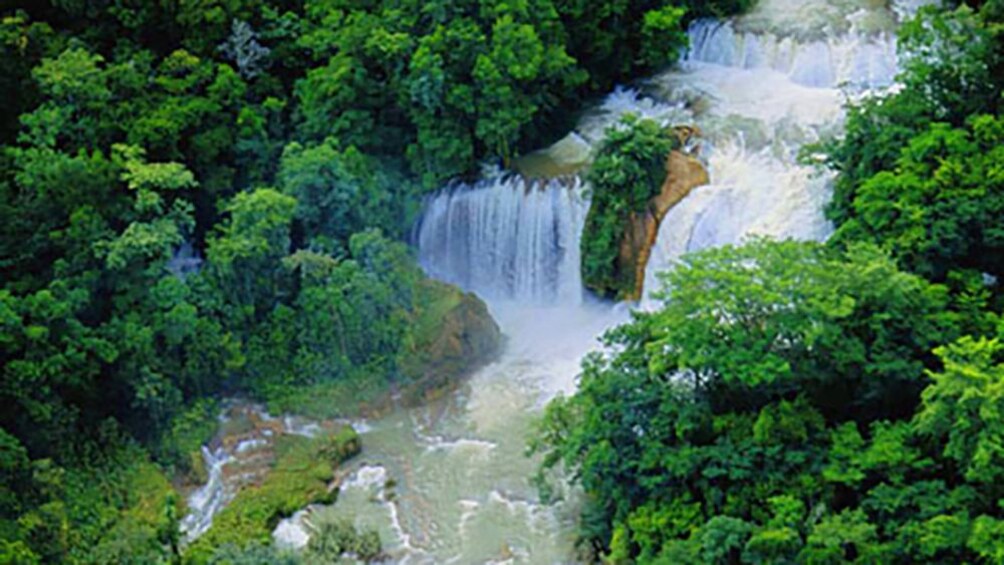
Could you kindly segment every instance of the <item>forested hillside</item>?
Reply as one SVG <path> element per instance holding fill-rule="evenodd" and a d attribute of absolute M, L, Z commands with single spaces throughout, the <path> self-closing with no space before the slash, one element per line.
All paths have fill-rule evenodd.
<path fill-rule="evenodd" d="M 663 276 L 662 306 L 605 335 L 609 349 L 586 359 L 578 393 L 551 403 L 533 447 L 546 456 L 540 479 L 547 494 L 549 469 L 562 466 L 587 493 L 579 533 L 585 552 L 611 563 L 1004 563 L 1004 325 L 1001 320 L 1004 255 L 1004 35 L 1004 4 L 994 1 L 926 8 L 899 30 L 900 74 L 896 88 L 850 101 L 843 134 L 804 152 L 807 161 L 824 159 L 837 174 L 834 196 L 827 212 L 837 231 L 825 244 L 759 239 L 685 256 L 679 267 Z"/>
<path fill-rule="evenodd" d="M 745 0 L 706 2 L 590 2 L 578 0 L 480 1 L 55 0 L 4 3 L 0 15 L 0 218 L 0 363 L 0 478 L 0 563 L 152 563 L 181 561 L 177 522 L 185 507 L 170 481 L 193 470 L 199 445 L 212 435 L 220 397 L 243 395 L 286 411 L 346 395 L 331 390 L 342 383 L 352 390 L 408 386 L 448 367 L 430 350 L 440 332 L 486 332 L 449 360 L 457 373 L 489 358 L 499 336 L 479 299 L 425 278 L 404 242 L 424 193 L 449 179 L 472 175 L 483 161 L 504 162 L 563 133 L 581 101 L 637 74 L 671 64 L 685 44 L 684 26 L 694 17 L 732 13 L 745 7 Z M 228 546 L 216 558 L 204 547 L 199 557 L 237 563 L 243 548 Z M 251 548 L 246 559 L 277 560 L 266 549 Z"/>

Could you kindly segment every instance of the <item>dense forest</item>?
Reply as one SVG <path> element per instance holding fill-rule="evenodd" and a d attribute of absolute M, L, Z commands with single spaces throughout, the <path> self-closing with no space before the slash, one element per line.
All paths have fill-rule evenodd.
<path fill-rule="evenodd" d="M 220 398 L 241 394 L 282 410 L 327 398 L 352 400 L 355 391 L 407 385 L 426 376 L 430 353 L 423 350 L 454 308 L 465 307 L 468 317 L 487 316 L 474 298 L 424 277 L 403 241 L 425 193 L 449 179 L 473 175 L 484 161 L 505 162 L 560 133 L 582 101 L 636 74 L 671 64 L 687 41 L 682 31 L 692 18 L 741 11 L 746 0 L 699 2 L 543 0 L 414 1 L 352 0 L 208 0 L 202 1 L 54 0 L 3 3 L 0 26 L 0 145 L 0 325 L 0 403 L 0 563 L 270 562 L 280 558 L 259 546 L 261 525 L 235 527 L 233 543 L 215 549 L 208 541 L 182 556 L 177 525 L 184 504 L 171 485 L 177 476 L 198 471 L 198 447 L 212 434 Z M 352 451 L 348 439 L 336 448 L 294 446 L 291 452 L 338 459 Z M 296 496 L 273 504 L 287 513 Z"/>
<path fill-rule="evenodd" d="M 549 469 L 563 466 L 588 497 L 579 532 L 585 552 L 611 563 L 1004 563 L 1004 324 L 1001 319 L 1004 266 L 1004 105 L 1004 3 L 992 1 L 926 8 L 899 30 L 901 73 L 895 90 L 850 101 L 843 135 L 805 150 L 807 162 L 825 155 L 825 165 L 837 173 L 834 197 L 826 212 L 837 230 L 825 244 L 760 239 L 691 254 L 663 278 L 662 307 L 606 334 L 608 350 L 585 359 L 578 393 L 550 404 L 534 446 L 545 458 L 540 479 L 544 494 L 554 493 Z M 645 164 L 648 154 L 625 150 L 620 159 Z"/>
<path fill-rule="evenodd" d="M 501 344 L 498 328 L 480 298 L 425 276 L 407 242 L 425 197 L 448 182 L 476 177 L 484 165 L 504 165 L 565 135 L 596 96 L 675 63 L 687 46 L 686 26 L 699 17 L 727 17 L 750 9 L 753 0 L 433 0 L 49 0 L 0 3 L 0 326 L 0 563 L 332 563 L 350 554 L 363 561 L 380 557 L 379 537 L 343 522 L 324 523 L 299 554 L 269 546 L 276 521 L 313 502 L 331 502 L 336 467 L 360 451 L 360 438 L 348 427 L 318 438 L 285 438 L 276 445 L 275 473 L 234 499 L 204 536 L 186 545 L 178 528 L 186 506 L 178 486 L 203 477 L 200 447 L 214 435 L 225 400 L 245 397 L 278 412 L 347 415 L 386 394 L 424 393 L 492 358 Z M 805 149 L 803 159 L 835 173 L 833 198 L 826 211 L 836 230 L 825 243 L 757 239 L 687 255 L 664 279 L 660 305 L 603 336 L 604 349 L 583 360 L 578 392 L 550 403 L 529 446 L 543 462 L 536 481 L 545 500 L 568 491 L 554 484 L 570 480 L 585 493 L 577 534 L 581 559 L 614 563 L 1004 563 L 1004 116 L 1004 2 L 971 0 L 924 8 L 900 28 L 897 88 L 849 100 L 842 133 Z M 664 158 L 680 141 L 651 121 L 629 117 L 607 137 L 586 175 L 596 207 L 582 240 L 584 277 L 609 296 L 628 296 L 635 283 L 611 272 L 624 212 L 642 210 L 663 175 Z"/>

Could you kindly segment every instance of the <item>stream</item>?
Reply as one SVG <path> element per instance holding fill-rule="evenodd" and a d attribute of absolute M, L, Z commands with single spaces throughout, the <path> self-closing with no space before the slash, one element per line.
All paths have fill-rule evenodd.
<path fill-rule="evenodd" d="M 414 237 L 421 265 L 432 276 L 472 290 L 486 301 L 508 340 L 498 361 L 480 370 L 450 395 L 417 408 L 398 410 L 362 426 L 363 453 L 349 464 L 349 476 L 335 506 L 310 508 L 309 513 L 351 518 L 360 527 L 377 529 L 391 561 L 402 563 L 566 563 L 575 561 L 574 540 L 579 497 L 570 491 L 558 505 L 542 506 L 529 480 L 538 462 L 524 456 L 527 436 L 549 398 L 573 392 L 581 357 L 596 347 L 603 331 L 629 319 L 629 306 L 595 302 L 584 293 L 579 276 L 579 238 L 589 203 L 585 181 L 573 174 L 549 181 L 527 181 L 520 175 L 496 170 L 472 185 L 454 184 L 429 198 Z M 608 127 L 629 111 L 672 125 L 696 125 L 701 131 L 700 146 L 692 148 L 706 164 L 712 180 L 677 204 L 664 219 L 646 273 L 646 294 L 659 287 L 655 273 L 668 269 L 686 252 L 740 241 L 753 234 L 823 241 L 832 230 L 822 211 L 831 194 L 831 177 L 796 161 L 802 146 L 840 132 L 845 99 L 892 86 L 897 67 L 895 28 L 925 1 L 887 3 L 873 0 L 764 0 L 749 14 L 733 21 L 694 21 L 689 31 L 691 47 L 678 68 L 615 90 L 586 114 L 574 133 L 530 159 L 541 170 L 569 171 L 568 163 L 585 161 Z M 306 542 L 299 514 L 276 529 L 276 542 L 295 547 Z M 653 307 L 649 295 L 639 307 Z"/>

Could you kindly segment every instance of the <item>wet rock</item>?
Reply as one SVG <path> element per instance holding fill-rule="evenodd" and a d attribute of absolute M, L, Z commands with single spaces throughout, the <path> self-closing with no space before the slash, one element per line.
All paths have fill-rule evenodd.
<path fill-rule="evenodd" d="M 592 158 L 593 149 L 588 142 L 577 133 L 573 132 L 548 147 L 517 158 L 513 163 L 513 168 L 523 176 L 527 178 L 547 179 L 573 175 L 587 168 Z"/>
<path fill-rule="evenodd" d="M 635 285 L 633 294 L 629 299 L 638 300 L 642 296 L 646 269 L 653 245 L 655 244 L 661 223 L 670 209 L 682 200 L 696 187 L 708 184 L 709 180 L 708 172 L 699 160 L 680 151 L 674 150 L 666 158 L 666 176 L 659 194 L 651 199 L 647 210 L 642 214 L 632 214 L 628 232 L 621 242 L 620 255 L 620 268 L 633 269 Z"/>

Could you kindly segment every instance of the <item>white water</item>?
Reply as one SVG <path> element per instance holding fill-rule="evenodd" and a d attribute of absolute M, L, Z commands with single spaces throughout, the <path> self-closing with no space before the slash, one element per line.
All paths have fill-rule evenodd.
<path fill-rule="evenodd" d="M 222 447 L 212 450 L 203 445 L 202 454 L 208 477 L 207 482 L 190 494 L 187 501 L 189 513 L 182 519 L 180 527 L 186 541 L 190 542 L 206 532 L 211 525 L 213 516 L 228 502 L 232 499 L 235 494 L 232 490 L 225 488 L 223 477 L 223 468 L 234 460 L 232 455 Z"/>
<path fill-rule="evenodd" d="M 498 175 L 473 186 L 459 185 L 443 191 L 428 201 L 417 235 L 420 262 L 430 276 L 476 291 L 483 297 L 491 299 L 511 299 L 538 304 L 561 303 L 581 303 L 583 296 L 579 267 L 579 238 L 589 205 L 582 196 L 581 182 L 576 178 L 529 184 L 519 175 Z"/>
<path fill-rule="evenodd" d="M 858 5 L 837 3 L 806 3 L 798 7 L 780 0 L 762 3 L 754 13 L 736 23 L 698 21 L 690 28 L 691 49 L 678 70 L 655 77 L 648 86 L 657 96 L 684 97 L 694 109 L 690 121 L 700 126 L 707 140 L 702 150 L 712 180 L 673 208 L 663 221 L 645 274 L 646 307 L 653 307 L 651 293 L 662 288 L 657 273 L 670 269 L 682 254 L 710 247 L 738 243 L 752 235 L 823 241 L 833 229 L 822 212 L 831 195 L 831 176 L 795 161 L 802 146 L 838 132 L 843 120 L 843 104 L 848 97 L 893 86 L 898 64 L 892 23 L 899 14 L 911 13 L 918 5 L 898 5 L 894 11 L 869 11 Z M 820 26 L 818 13 L 827 14 L 844 10 L 840 33 L 812 34 Z M 772 20 L 785 35 L 761 27 Z"/>
<path fill-rule="evenodd" d="M 421 263 L 430 275 L 458 284 L 483 296 L 509 340 L 501 359 L 476 374 L 452 396 L 367 423 L 362 452 L 335 506 L 311 509 L 311 517 L 339 516 L 352 518 L 359 527 L 377 529 L 394 563 L 567 563 L 576 560 L 572 549 L 577 503 L 574 493 L 558 506 L 543 506 L 528 481 L 537 464 L 522 455 L 531 424 L 549 398 L 574 391 L 580 360 L 604 330 L 627 319 L 627 307 L 594 303 L 583 293 L 578 268 L 579 237 L 588 206 L 575 179 L 530 186 L 517 175 L 495 174 L 472 186 L 455 185 L 430 198 L 415 237 Z M 820 240 L 832 230 L 821 211 L 830 194 L 830 179 L 794 161 L 799 147 L 840 130 L 843 96 L 890 85 L 896 69 L 894 30 L 897 15 L 916 7 L 902 3 L 886 9 L 869 0 L 764 0 L 752 14 L 730 23 L 698 22 L 689 30 L 693 48 L 677 70 L 657 76 L 635 88 L 619 88 L 584 118 L 571 139 L 595 145 L 622 113 L 630 111 L 671 124 L 697 124 L 703 132 L 700 154 L 707 163 L 712 183 L 694 190 L 664 219 L 646 276 L 646 291 L 656 288 L 655 272 L 669 268 L 685 252 L 739 241 L 752 234 Z M 294 546 L 306 541 L 290 522 L 277 537 Z M 565 142 L 559 162 L 580 158 L 578 150 L 569 158 Z"/>
<path fill-rule="evenodd" d="M 280 544 L 296 547 L 306 543 L 304 520 L 351 518 L 359 528 L 378 530 L 391 562 L 412 564 L 541 563 L 573 563 L 574 522 L 579 508 L 575 495 L 554 506 L 542 505 L 528 479 L 535 471 L 537 462 L 523 456 L 532 420 L 549 398 L 574 390 L 579 360 L 593 345 L 595 337 L 608 327 L 626 320 L 627 309 L 586 302 L 579 305 L 537 306 L 504 300 L 490 301 L 492 313 L 509 336 L 506 351 L 499 360 L 473 375 L 456 393 L 416 408 L 398 411 L 368 423 L 368 430 L 362 434 L 363 453 L 349 464 L 351 473 L 333 506 L 312 508 L 309 514 L 283 523 L 274 535 Z"/>
<path fill-rule="evenodd" d="M 220 429 L 215 440 L 201 449 L 207 481 L 187 495 L 188 514 L 181 520 L 180 527 L 185 543 L 191 543 L 209 529 L 216 514 L 235 498 L 240 490 L 261 480 L 268 473 L 274 458 L 273 449 L 275 440 L 282 434 L 300 435 L 310 437 L 322 431 L 323 427 L 318 423 L 287 415 L 280 419 L 270 416 L 261 406 L 234 401 L 228 401 L 219 417 Z M 330 429 L 336 422 L 324 422 Z"/>

